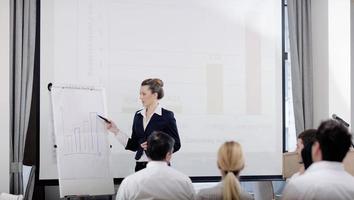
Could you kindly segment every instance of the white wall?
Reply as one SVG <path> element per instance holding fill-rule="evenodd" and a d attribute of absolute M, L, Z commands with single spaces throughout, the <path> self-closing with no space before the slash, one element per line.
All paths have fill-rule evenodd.
<path fill-rule="evenodd" d="M 329 0 L 329 13 L 328 18 L 329 24 L 328 28 L 329 32 L 329 114 L 335 113 L 341 117 L 346 121 L 351 122 L 351 89 L 350 85 L 351 83 L 350 46 L 350 0 Z"/>
<path fill-rule="evenodd" d="M 328 59 L 323 59 L 328 57 L 329 52 L 328 49 L 328 0 L 313 0 L 312 3 L 312 38 L 313 52 L 314 86 L 313 90 L 314 94 L 314 122 L 315 126 L 324 118 L 328 117 L 329 111 L 329 100 L 328 98 L 329 94 L 328 65 L 329 67 Z"/>
<path fill-rule="evenodd" d="M 334 113 L 341 117 L 346 121 L 351 123 L 351 80 L 350 73 L 351 75 L 350 38 L 350 0 L 314 0 L 312 3 L 312 27 L 313 49 L 314 83 L 314 122 L 317 126 L 321 120 L 328 118 Z"/>
<path fill-rule="evenodd" d="M 10 113 L 9 108 L 9 73 L 9 42 L 10 38 L 9 31 L 10 14 L 9 16 L 10 6 L 10 0 L 0 0 L 0 63 L 0 93 L 1 91 L 0 100 L 0 139 L 1 137 L 0 144 L 0 192 L 9 192 L 9 124 L 9 117 Z"/>
<path fill-rule="evenodd" d="M 353 122 L 354 120 L 354 0 L 352 0 L 351 3 L 351 118 Z"/>

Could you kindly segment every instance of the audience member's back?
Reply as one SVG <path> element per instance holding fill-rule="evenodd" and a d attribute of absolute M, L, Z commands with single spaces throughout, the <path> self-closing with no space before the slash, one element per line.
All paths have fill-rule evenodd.
<path fill-rule="evenodd" d="M 231 142 L 225 142 L 219 149 L 218 153 L 217 164 L 221 173 L 222 177 L 222 182 L 215 186 L 211 188 L 203 189 L 199 192 L 197 196 L 197 200 L 246 200 L 253 199 L 249 194 L 241 189 L 240 184 L 238 180 L 239 173 L 240 173 L 244 166 L 244 159 L 241 146 L 238 142 L 229 141 Z"/>
<path fill-rule="evenodd" d="M 130 194 L 129 198 L 124 198 L 127 199 L 172 199 L 193 199 L 194 189 L 190 179 L 185 175 L 179 172 L 173 168 L 166 165 L 166 163 L 153 161 L 148 163 L 147 168 L 127 177 L 125 184 L 136 192 Z"/>
<path fill-rule="evenodd" d="M 314 162 L 305 172 L 303 175 L 291 180 L 284 190 L 283 199 L 354 199 L 354 178 L 348 173 L 344 169 L 342 162 L 348 151 L 351 145 L 351 136 L 346 127 L 334 120 L 328 120 L 323 122 L 322 122 L 317 131 L 316 136 L 316 140 L 312 147 L 312 158 Z"/>
<path fill-rule="evenodd" d="M 125 178 L 119 188 L 116 199 L 119 200 L 137 200 L 146 199 L 151 200 L 156 199 L 163 200 L 161 199 L 170 200 L 191 200 L 195 198 L 195 192 L 191 180 L 185 175 L 179 172 L 168 165 L 172 155 L 174 143 L 173 138 L 162 132 L 155 132 L 148 137 L 146 154 L 152 160 L 149 161 L 146 168 L 131 175 Z"/>

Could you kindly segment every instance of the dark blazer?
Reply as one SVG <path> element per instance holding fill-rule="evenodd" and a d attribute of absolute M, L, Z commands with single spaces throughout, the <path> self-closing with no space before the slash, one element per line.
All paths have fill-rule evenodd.
<path fill-rule="evenodd" d="M 133 151 L 137 151 L 135 158 L 136 160 L 140 159 L 143 153 L 143 148 L 139 145 L 146 141 L 148 136 L 154 131 L 162 131 L 174 138 L 175 142 L 174 147 L 174 152 L 178 151 L 181 146 L 175 118 L 173 112 L 162 108 L 161 116 L 155 113 L 152 116 L 144 132 L 143 121 L 143 117 L 141 113 L 140 115 L 140 110 L 136 112 L 134 117 L 132 131 L 132 135 L 129 139 L 125 149 Z"/>

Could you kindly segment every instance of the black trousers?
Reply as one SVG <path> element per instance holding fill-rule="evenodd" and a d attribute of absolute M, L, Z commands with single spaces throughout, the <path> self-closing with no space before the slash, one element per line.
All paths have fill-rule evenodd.
<path fill-rule="evenodd" d="M 135 171 L 136 172 L 141 170 L 145 168 L 146 168 L 146 166 L 148 162 L 136 162 Z"/>

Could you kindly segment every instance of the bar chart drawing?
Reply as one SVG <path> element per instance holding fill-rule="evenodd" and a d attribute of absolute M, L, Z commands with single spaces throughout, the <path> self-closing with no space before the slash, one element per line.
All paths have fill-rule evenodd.
<path fill-rule="evenodd" d="M 53 125 L 56 145 L 58 175 L 60 188 L 60 196 L 63 197 L 67 195 L 84 195 L 110 194 L 114 193 L 113 180 L 110 170 L 110 161 L 109 159 L 110 151 L 104 122 L 98 118 L 98 114 L 106 116 L 105 93 L 103 88 L 97 88 L 89 86 L 56 85 L 51 88 L 51 95 L 53 114 Z"/>
<path fill-rule="evenodd" d="M 102 124 L 99 120 L 97 116 L 97 112 L 88 112 L 88 120 L 81 121 L 83 123 L 76 124 L 69 128 L 65 130 L 63 125 L 63 132 L 64 136 L 63 139 L 64 147 L 65 145 L 63 154 L 66 155 L 81 154 L 85 154 L 100 155 L 101 154 L 100 150 L 99 141 L 98 133 L 99 135 L 102 131 Z M 65 124 L 64 118 L 62 116 L 62 123 Z"/>

